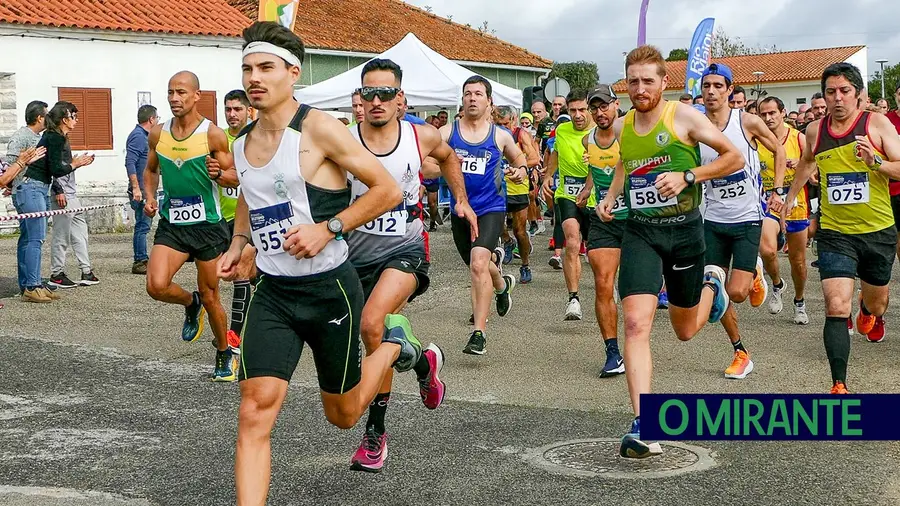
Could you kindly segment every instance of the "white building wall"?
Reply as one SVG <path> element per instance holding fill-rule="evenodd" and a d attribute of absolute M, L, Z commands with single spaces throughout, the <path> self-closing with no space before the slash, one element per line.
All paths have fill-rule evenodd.
<path fill-rule="evenodd" d="M 169 119 L 171 115 L 166 100 L 168 79 L 179 70 L 189 70 L 198 75 L 202 89 L 217 92 L 218 125 L 225 126 L 222 102 L 227 91 L 241 87 L 240 52 L 237 48 L 196 47 L 97 41 L 88 41 L 27 37 L 4 37 L 0 60 L 0 73 L 11 73 L 15 75 L 16 110 L 16 128 L 24 123 L 24 108 L 30 100 L 42 100 L 51 105 L 58 101 L 58 87 L 111 88 L 113 150 L 95 151 L 96 159 L 92 165 L 78 170 L 75 176 L 82 184 L 89 181 L 103 183 L 126 181 L 124 162 L 127 136 L 135 126 L 139 92 L 150 92 L 152 104 L 158 108 L 161 119 Z M 0 135 L 5 136 L 11 133 L 4 124 Z"/>

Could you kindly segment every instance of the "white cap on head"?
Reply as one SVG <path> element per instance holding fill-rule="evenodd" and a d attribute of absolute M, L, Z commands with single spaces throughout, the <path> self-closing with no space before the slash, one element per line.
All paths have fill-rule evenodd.
<path fill-rule="evenodd" d="M 250 54 L 261 53 L 271 54 L 279 57 L 287 62 L 288 64 L 302 68 L 302 65 L 297 56 L 286 49 L 264 41 L 255 41 L 249 43 L 243 50 L 242 57 Z"/>

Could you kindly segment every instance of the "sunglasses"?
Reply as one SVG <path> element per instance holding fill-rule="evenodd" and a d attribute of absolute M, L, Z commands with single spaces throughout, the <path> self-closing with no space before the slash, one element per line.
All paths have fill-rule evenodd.
<path fill-rule="evenodd" d="M 383 102 L 393 100 L 401 90 L 399 88 L 391 87 L 363 87 L 359 89 L 360 95 L 362 99 L 369 102 L 373 101 L 376 96 Z"/>

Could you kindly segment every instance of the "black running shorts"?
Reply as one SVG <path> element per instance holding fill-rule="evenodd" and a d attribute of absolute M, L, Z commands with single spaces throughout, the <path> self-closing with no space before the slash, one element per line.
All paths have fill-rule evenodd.
<path fill-rule="evenodd" d="M 696 210 L 682 222 L 671 225 L 651 225 L 629 219 L 622 239 L 621 254 L 622 260 L 619 275 L 619 291 L 622 298 L 632 295 L 645 294 L 658 295 L 665 277 L 669 303 L 677 307 L 691 308 L 699 303 L 702 290 L 705 267 L 704 260 L 705 247 L 703 222 Z"/>
<path fill-rule="evenodd" d="M 470 264 L 472 247 L 481 247 L 491 251 L 498 246 L 500 236 L 504 227 L 506 212 L 491 212 L 478 217 L 478 238 L 473 242 L 471 238 L 471 230 L 468 221 L 452 213 L 451 218 L 451 229 L 455 245 L 460 256 L 466 265 Z"/>
<path fill-rule="evenodd" d="M 890 282 L 892 267 L 897 249 L 897 231 L 894 225 L 880 231 L 862 234 L 844 234 L 836 231 L 825 229 L 818 230 L 816 235 L 820 276 L 822 280 L 833 278 L 848 278 L 853 279 L 858 276 L 860 280 L 874 286 L 885 286 Z"/>
<path fill-rule="evenodd" d="M 160 218 L 154 238 L 154 245 L 161 245 L 189 255 L 189 261 L 200 261 L 204 262 L 214 260 L 227 250 L 230 245 L 231 239 L 226 222 L 223 220 L 214 224 L 206 222 L 188 225 L 172 225 L 164 218 Z"/>
<path fill-rule="evenodd" d="M 342 394 L 354 388 L 361 379 L 361 364 L 364 354 L 360 344 L 360 319 L 364 303 L 362 288 L 356 272 L 348 261 L 333 270 L 300 278 L 279 277 L 262 274 L 250 302 L 241 347 L 241 360 L 240 379 L 259 377 L 274 377 L 289 381 L 299 361 L 304 343 L 308 344 L 313 353 L 320 389 L 326 393 Z"/>
<path fill-rule="evenodd" d="M 560 225 L 570 219 L 576 219 L 579 224 L 583 241 L 588 237 L 589 231 L 591 225 L 590 220 L 590 216 L 595 214 L 594 209 L 587 207 L 579 208 L 574 201 L 560 198 L 555 200 L 554 206 L 558 209 L 558 214 Z M 556 247 L 562 247 L 562 244 L 557 244 Z M 565 237 L 565 233 L 563 229 L 563 240 Z M 576 245 L 579 249 L 581 245 Z"/>
<path fill-rule="evenodd" d="M 507 213 L 516 213 L 524 210 L 528 208 L 530 203 L 528 194 L 521 195 L 517 195 L 507 196 Z"/>
<path fill-rule="evenodd" d="M 590 218 L 590 227 L 587 240 L 587 247 L 588 251 L 595 249 L 609 248 L 616 249 L 620 249 L 625 230 L 627 220 L 621 219 L 605 222 L 595 213 Z"/>
<path fill-rule="evenodd" d="M 431 283 L 428 274 L 430 265 L 425 254 L 424 244 L 409 246 L 385 256 L 382 261 L 364 266 L 355 267 L 361 282 L 365 300 L 368 301 L 383 272 L 388 269 L 393 269 L 415 275 L 417 280 L 417 287 L 413 294 L 409 297 L 408 302 L 412 302 L 416 297 L 426 292 Z"/>
<path fill-rule="evenodd" d="M 752 273 L 756 270 L 762 226 L 762 221 L 755 222 L 732 224 L 713 223 L 707 221 L 704 225 L 706 246 L 705 259 L 705 264 L 718 266 L 728 272 L 729 268 Z"/>

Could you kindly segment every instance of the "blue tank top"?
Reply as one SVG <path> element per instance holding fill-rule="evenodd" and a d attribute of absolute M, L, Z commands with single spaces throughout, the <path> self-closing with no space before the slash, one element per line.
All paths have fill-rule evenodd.
<path fill-rule="evenodd" d="M 506 212 L 506 195 L 505 180 L 500 164 L 502 154 L 497 145 L 495 139 L 496 127 L 492 125 L 486 138 L 476 144 L 470 143 L 463 139 L 459 132 L 458 121 L 454 121 L 452 129 L 448 144 L 462 159 L 461 166 L 470 205 L 478 217 L 493 212 Z M 456 204 L 455 198 L 451 198 L 451 208 Z"/>

